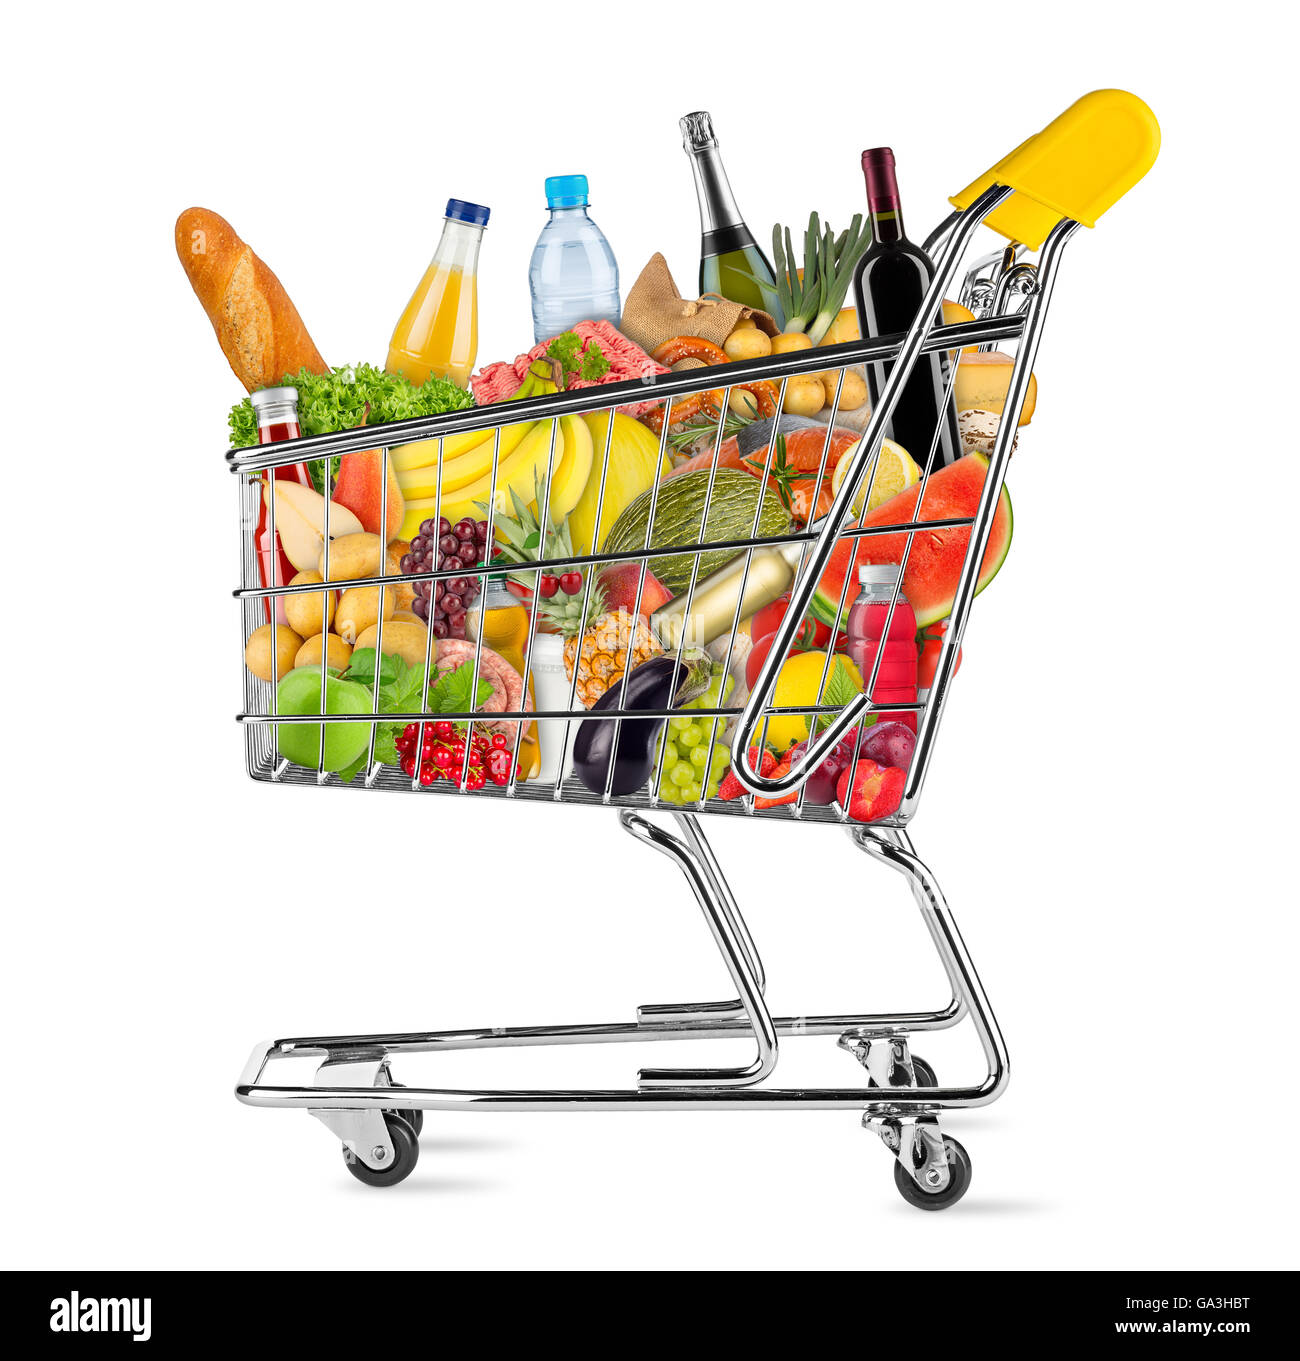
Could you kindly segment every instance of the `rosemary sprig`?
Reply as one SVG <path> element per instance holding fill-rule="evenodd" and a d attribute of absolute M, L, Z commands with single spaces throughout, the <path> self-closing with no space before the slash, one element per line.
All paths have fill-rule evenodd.
<path fill-rule="evenodd" d="M 704 436 L 716 440 L 718 432 L 718 408 L 710 404 L 698 414 L 681 423 L 679 427 L 670 433 L 669 440 L 674 452 L 680 453 Z M 758 417 L 757 403 L 749 393 L 742 393 L 750 409 L 748 413 L 737 412 L 728 407 L 722 421 L 722 440 L 738 434 Z"/>

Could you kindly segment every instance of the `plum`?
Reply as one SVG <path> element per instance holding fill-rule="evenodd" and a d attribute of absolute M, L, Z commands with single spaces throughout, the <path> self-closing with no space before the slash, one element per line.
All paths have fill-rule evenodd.
<path fill-rule="evenodd" d="M 907 771 L 911 762 L 916 742 L 916 736 L 907 725 L 900 722 L 887 722 L 873 725 L 865 730 L 859 749 L 859 756 L 875 762 L 880 765 Z"/>
<path fill-rule="evenodd" d="M 823 806 L 828 805 L 835 801 L 837 783 L 842 772 L 853 764 L 855 737 L 851 733 L 835 746 L 808 778 L 805 784 L 804 805 Z M 807 742 L 799 742 L 790 748 L 787 757 L 793 769 L 798 767 L 807 748 Z"/>

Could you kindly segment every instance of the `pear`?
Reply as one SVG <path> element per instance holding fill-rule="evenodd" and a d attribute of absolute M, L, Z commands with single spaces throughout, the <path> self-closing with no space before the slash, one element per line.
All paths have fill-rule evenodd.
<path fill-rule="evenodd" d="M 311 488 L 296 482 L 275 479 L 274 511 L 276 532 L 282 549 L 297 571 L 315 571 L 320 561 L 324 542 L 325 498 Z M 362 524 L 351 511 L 332 501 L 329 508 L 330 539 L 363 532 Z M 270 515 L 271 493 L 270 486 L 265 486 L 262 493 Z"/>

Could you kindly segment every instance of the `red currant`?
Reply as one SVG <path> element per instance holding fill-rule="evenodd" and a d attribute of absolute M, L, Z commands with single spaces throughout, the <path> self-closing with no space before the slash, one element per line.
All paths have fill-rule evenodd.
<path fill-rule="evenodd" d="M 408 744 L 418 740 L 419 723 L 409 723 L 403 729 L 402 736 L 408 743 Z"/>
<path fill-rule="evenodd" d="M 498 786 L 504 786 L 508 784 L 509 778 L 508 773 L 493 773 L 491 776 L 492 781 Z"/>
<path fill-rule="evenodd" d="M 404 774 L 409 777 L 413 777 L 416 772 L 416 758 L 410 754 L 402 756 L 401 764 L 401 768 Z"/>
<path fill-rule="evenodd" d="M 576 595 L 582 588 L 582 574 L 576 571 L 572 571 L 562 574 L 559 578 L 559 587 L 568 595 Z"/>
<path fill-rule="evenodd" d="M 450 749 L 444 745 L 436 745 L 431 754 L 431 760 L 436 767 L 442 770 L 450 769 L 452 762 L 452 755 Z"/>
<path fill-rule="evenodd" d="M 444 741 L 451 741 L 455 735 L 455 727 L 450 721 L 442 720 L 433 725 L 433 731 L 436 737 Z"/>
<path fill-rule="evenodd" d="M 438 772 L 434 766 L 430 764 L 425 764 L 421 769 L 419 777 L 419 781 L 421 785 L 427 787 L 433 784 L 438 777 Z"/>
<path fill-rule="evenodd" d="M 555 595 L 560 586 L 563 579 L 547 574 L 541 574 L 536 592 L 543 598 L 548 600 Z"/>
<path fill-rule="evenodd" d="M 510 753 L 502 750 L 495 750 L 488 756 L 486 764 L 488 771 L 496 782 L 501 783 L 508 780 L 512 764 Z"/>
<path fill-rule="evenodd" d="M 466 783 L 466 787 L 470 790 L 478 790 L 484 787 L 485 782 L 485 778 L 481 770 L 471 770 Z"/>
<path fill-rule="evenodd" d="M 413 744 L 411 740 L 404 733 L 395 739 L 395 747 L 399 754 L 404 754 L 409 751 Z"/>
<path fill-rule="evenodd" d="M 509 741 L 505 735 L 501 733 L 494 733 L 491 739 L 491 748 L 498 750 L 503 750 L 507 749 L 509 745 Z"/>

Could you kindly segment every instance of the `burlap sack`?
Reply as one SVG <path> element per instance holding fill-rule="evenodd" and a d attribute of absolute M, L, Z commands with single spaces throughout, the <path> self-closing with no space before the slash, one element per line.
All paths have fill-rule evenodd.
<path fill-rule="evenodd" d="M 618 329 L 648 353 L 667 340 L 680 335 L 698 336 L 720 346 L 741 319 L 749 317 L 768 335 L 775 336 L 779 329 L 770 314 L 726 299 L 717 294 L 707 294 L 695 300 L 683 299 L 672 277 L 664 256 L 657 252 L 642 270 L 627 297 Z"/>

